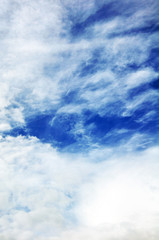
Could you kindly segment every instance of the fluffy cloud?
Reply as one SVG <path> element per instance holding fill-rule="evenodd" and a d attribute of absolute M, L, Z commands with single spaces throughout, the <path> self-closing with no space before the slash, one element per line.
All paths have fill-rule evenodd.
<path fill-rule="evenodd" d="M 60 154 L 49 145 L 40 143 L 36 138 L 29 138 L 19 137 L 15 138 L 9 137 L 1 140 L 0 146 L 1 150 L 1 194 L 1 216 L 0 220 L 1 230 L 1 239 L 61 239 L 86 238 L 103 239 L 119 239 L 123 238 L 132 239 L 129 235 L 131 231 L 137 236 L 142 236 L 142 239 L 148 239 L 148 236 L 153 239 L 157 239 L 158 233 L 159 210 L 158 206 L 159 194 L 158 183 L 159 185 L 158 171 L 159 166 L 158 162 L 159 152 L 158 148 L 152 148 L 140 153 L 131 153 L 123 154 L 123 151 L 119 151 L 118 157 L 112 154 L 106 157 L 106 153 L 110 149 L 105 149 L 90 153 L 86 156 L 74 156 L 70 154 Z"/>
<path fill-rule="evenodd" d="M 60 231 L 73 224 L 71 218 L 71 206 L 75 200 L 71 197 L 77 191 L 76 188 L 89 175 L 90 169 L 87 165 L 78 161 L 73 162 L 65 157 L 61 156 L 53 149 L 48 145 L 44 145 L 34 138 L 26 139 L 21 137 L 15 138 L 8 137 L 7 139 L 2 139 L 0 144 L 1 152 L 1 211 L 2 215 L 1 220 L 2 235 L 8 238 L 25 239 L 25 235 L 27 232 L 38 239 L 40 233 L 45 236 L 55 235 Z"/>

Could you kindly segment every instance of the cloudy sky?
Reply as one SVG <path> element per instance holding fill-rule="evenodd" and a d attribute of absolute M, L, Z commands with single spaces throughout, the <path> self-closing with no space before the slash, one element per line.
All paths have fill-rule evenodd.
<path fill-rule="evenodd" d="M 159 82 L 159 0 L 4 0 L 0 0 L 0 7 L 0 118 L 0 240 L 7 240 L 159 240 Z"/>

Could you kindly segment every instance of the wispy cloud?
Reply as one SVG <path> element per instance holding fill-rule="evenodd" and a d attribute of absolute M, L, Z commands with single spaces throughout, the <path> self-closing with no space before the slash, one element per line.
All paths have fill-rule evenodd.
<path fill-rule="evenodd" d="M 158 144 L 159 119 L 158 110 L 159 96 L 158 55 L 159 51 L 158 38 L 159 25 L 158 18 L 158 3 L 154 0 L 131 1 L 87 0 L 65 0 L 52 0 L 42 1 L 19 0 L 11 1 L 0 1 L 0 42 L 1 46 L 0 91 L 0 190 L 0 238 L 6 240 L 37 240 L 110 239 L 124 239 L 157 240 L 159 235 L 158 228 L 159 215 L 158 200 L 159 196 L 158 181 L 158 159 L 159 155 Z"/>

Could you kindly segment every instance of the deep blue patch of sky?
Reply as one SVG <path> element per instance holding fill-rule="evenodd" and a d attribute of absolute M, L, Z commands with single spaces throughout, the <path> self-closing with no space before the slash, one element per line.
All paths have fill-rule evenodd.
<path fill-rule="evenodd" d="M 139 86 L 133 88 L 129 90 L 128 95 L 129 100 L 130 100 L 143 93 L 151 89 L 155 91 L 155 90 L 158 91 L 159 87 L 159 78 L 157 78 L 153 80 L 149 83 L 142 84 Z"/>
<path fill-rule="evenodd" d="M 77 23 L 74 24 L 71 29 L 71 34 L 76 37 L 79 35 L 83 34 L 86 28 L 90 26 L 96 22 L 103 21 L 107 20 L 116 16 L 119 15 L 119 10 L 113 5 L 115 5 L 113 1 L 112 3 L 106 4 L 104 5 L 98 10 L 93 14 L 88 17 L 85 21 Z"/>
<path fill-rule="evenodd" d="M 152 48 L 150 53 L 149 58 L 147 62 L 147 65 L 153 67 L 155 71 L 159 71 L 159 48 L 157 47 L 153 48 Z"/>
<path fill-rule="evenodd" d="M 100 48 L 101 49 L 97 49 L 93 51 L 92 56 L 90 59 L 85 62 L 83 62 L 79 68 L 80 73 L 79 76 L 81 77 L 85 77 L 85 76 L 94 74 L 99 71 L 104 69 L 105 67 L 106 69 L 106 60 L 103 58 L 102 53 L 102 49 Z"/>
<path fill-rule="evenodd" d="M 145 34 L 149 34 L 157 32 L 159 32 L 159 25 L 154 22 L 152 23 L 151 23 L 142 27 L 134 28 L 130 29 L 126 31 L 120 32 L 116 32 L 115 34 L 115 32 L 108 35 L 109 38 L 120 37 L 128 36 L 130 35 Z"/>
<path fill-rule="evenodd" d="M 91 14 L 83 21 L 78 20 L 81 18 L 76 19 L 76 17 L 71 16 L 70 18 L 72 21 L 72 25 L 70 33 L 71 33 L 72 37 L 74 37 L 76 38 L 83 35 L 89 37 L 88 33 L 87 35 L 86 33 L 86 29 L 88 32 L 88 28 L 96 23 L 101 22 L 108 21 L 118 16 L 127 17 L 133 14 L 134 13 L 134 9 L 137 7 L 138 9 L 144 7 L 142 6 L 141 6 L 139 2 L 134 1 L 134 2 L 119 1 L 115 1 L 115 0 L 108 3 L 106 3 L 99 7 L 95 12 Z M 158 31 L 158 26 L 154 25 L 153 26 L 153 22 L 150 26 L 146 26 L 142 28 L 137 30 L 134 29 L 134 34 L 136 31 L 141 32 L 145 32 L 155 30 L 153 31 Z"/>
<path fill-rule="evenodd" d="M 85 140 L 83 141 L 84 137 L 89 137 L 92 143 L 97 143 L 103 145 L 107 145 L 112 146 L 120 144 L 121 141 L 126 142 L 135 133 L 146 133 L 152 137 L 152 141 L 155 142 L 157 141 L 157 136 L 156 134 L 159 130 L 159 117 L 157 117 L 157 113 L 150 119 L 147 121 L 137 121 L 140 119 L 146 115 L 146 114 L 155 109 L 155 112 L 159 108 L 157 104 L 156 105 L 149 102 L 143 105 L 134 112 L 132 116 L 126 117 L 120 117 L 116 115 L 107 115 L 102 117 L 94 112 L 89 111 L 85 111 L 82 115 L 76 114 L 60 114 L 55 116 L 51 115 L 39 115 L 32 119 L 27 122 L 25 129 L 19 128 L 14 129 L 10 134 L 14 136 L 21 135 L 26 135 L 35 136 L 43 142 L 50 143 L 54 146 L 62 150 L 63 149 L 70 146 L 71 151 L 76 151 L 87 148 L 90 144 Z M 82 134 L 77 134 L 75 128 L 76 124 L 82 119 L 83 125 L 85 132 Z M 125 131 L 120 132 L 121 129 L 125 129 Z"/>

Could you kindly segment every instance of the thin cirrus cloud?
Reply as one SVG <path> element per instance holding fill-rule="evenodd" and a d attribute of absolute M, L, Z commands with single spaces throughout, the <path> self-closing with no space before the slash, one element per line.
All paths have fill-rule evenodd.
<path fill-rule="evenodd" d="M 158 41 L 158 11 L 159 5 L 156 0 L 146 1 L 91 1 L 51 1 L 8 0 L 0 2 L 0 41 L 1 45 L 0 114 L 0 149 L 1 153 L 0 162 L 1 167 L 0 206 L 0 239 L 34 240 L 101 239 L 123 239 L 157 240 L 159 235 L 158 224 L 159 209 L 157 204 L 159 196 L 158 185 L 158 161 L 159 155 L 158 144 L 159 118 L 158 111 L 159 101 L 158 54 L 159 50 Z"/>

